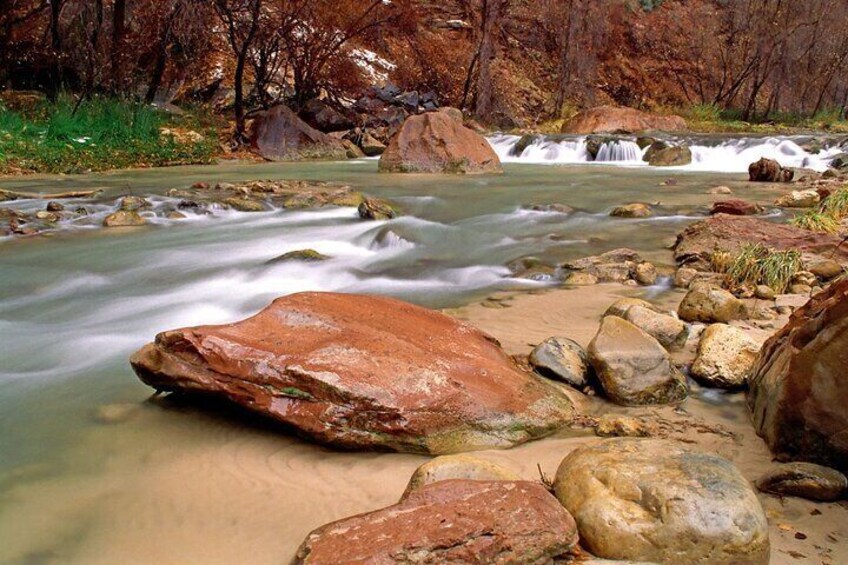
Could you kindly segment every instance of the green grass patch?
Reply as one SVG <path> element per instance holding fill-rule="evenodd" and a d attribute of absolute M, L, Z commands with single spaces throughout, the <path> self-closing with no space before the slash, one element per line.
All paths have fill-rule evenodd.
<path fill-rule="evenodd" d="M 732 109 L 725 110 L 714 104 L 697 104 L 689 107 L 673 109 L 668 112 L 676 113 L 685 118 L 690 129 L 701 132 L 712 133 L 750 133 L 773 134 L 788 134 L 813 131 L 825 131 L 835 133 L 848 133 L 848 120 L 842 119 L 838 110 L 821 111 L 812 117 L 793 113 L 772 113 L 767 121 L 751 122 L 742 120 L 740 111 Z"/>
<path fill-rule="evenodd" d="M 0 172 L 77 173 L 121 168 L 211 163 L 218 152 L 217 132 L 214 123 L 190 109 L 182 115 L 171 115 L 151 106 L 132 101 L 109 98 L 95 98 L 78 104 L 68 96 L 53 102 L 43 101 L 24 111 L 15 111 L 0 105 Z M 163 133 L 163 129 L 171 130 L 175 135 Z"/>
<path fill-rule="evenodd" d="M 828 233 L 837 233 L 841 231 L 843 222 L 848 216 L 848 186 L 833 193 L 824 200 L 817 209 L 807 211 L 794 217 L 790 222 L 794 226 L 812 231 Z"/>
<path fill-rule="evenodd" d="M 776 251 L 768 248 L 759 243 L 745 246 L 729 267 L 727 273 L 730 280 L 737 285 L 747 284 L 758 285 L 763 284 L 768 286 L 779 293 L 783 293 L 788 288 L 793 276 L 802 268 L 801 254 L 798 250 Z"/>

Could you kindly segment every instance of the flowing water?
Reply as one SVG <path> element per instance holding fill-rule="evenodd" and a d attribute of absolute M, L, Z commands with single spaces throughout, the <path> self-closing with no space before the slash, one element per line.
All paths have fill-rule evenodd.
<path fill-rule="evenodd" d="M 67 177 L 30 177 L 0 181 L 1 188 L 49 192 L 103 187 L 106 196 L 86 205 L 93 214 L 46 237 L 0 241 L 0 562 L 233 562 L 253 546 L 273 549 L 250 561 L 285 561 L 303 534 L 324 521 L 372 507 L 384 498 L 348 496 L 347 473 L 357 473 L 356 492 L 373 493 L 388 485 L 398 490 L 420 457 L 388 454 L 337 454 L 229 416 L 214 415 L 166 402 L 145 402 L 152 392 L 137 381 L 127 363 L 128 355 L 163 330 L 190 324 L 236 321 L 256 311 L 279 295 L 305 290 L 381 293 L 437 308 L 462 305 L 500 290 L 545 288 L 553 283 L 514 278 L 504 264 L 530 254 L 554 263 L 627 245 L 663 266 L 672 259 L 666 247 L 685 225 L 699 218 L 713 197 L 706 189 L 724 183 L 749 199 L 774 200 L 774 188 L 745 186 L 744 175 L 595 165 L 546 166 L 509 163 L 503 176 L 459 177 L 378 175 L 374 160 L 343 163 L 238 165 L 145 170 Z M 142 229 L 112 230 L 93 228 L 123 194 L 152 195 L 156 207 L 169 204 L 164 191 L 195 183 L 279 178 L 339 181 L 399 204 L 405 215 L 389 221 L 361 222 L 352 208 L 244 213 L 220 210 L 182 220 L 160 220 Z M 647 220 L 610 219 L 611 207 L 632 200 L 656 203 L 661 214 Z M 309 247 L 332 257 L 324 263 L 266 263 L 285 252 Z M 525 205 L 562 203 L 576 208 L 572 214 L 526 210 Z M 3 206 L 43 206 L 44 201 L 8 203 Z M 632 146 L 618 152 L 632 160 Z"/>

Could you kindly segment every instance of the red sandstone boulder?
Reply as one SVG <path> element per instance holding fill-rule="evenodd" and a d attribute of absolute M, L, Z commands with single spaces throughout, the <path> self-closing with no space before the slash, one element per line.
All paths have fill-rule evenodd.
<path fill-rule="evenodd" d="M 388 563 L 477 564 L 533 564 L 552 563 L 554 558 L 565 555 L 578 540 L 575 522 L 568 512 L 541 484 L 524 481 L 494 481 L 448 480 L 435 483 L 414 491 L 397 504 L 383 509 L 330 523 L 310 533 L 297 552 L 294 563 L 316 565 L 367 563 Z"/>
<path fill-rule="evenodd" d="M 561 129 L 561 133 L 583 135 L 598 133 L 631 133 L 645 131 L 682 131 L 687 129 L 687 124 L 682 117 L 674 115 L 663 116 L 646 113 L 632 108 L 609 106 L 600 106 L 580 112 L 564 123 Z"/>
<path fill-rule="evenodd" d="M 712 253 L 717 250 L 727 251 L 733 254 L 737 253 L 747 244 L 759 243 L 776 250 L 796 249 L 803 252 L 825 255 L 839 262 L 848 262 L 848 245 L 841 245 L 843 239 L 834 235 L 809 231 L 786 224 L 780 224 L 757 218 L 719 214 L 691 225 L 678 236 L 674 249 L 675 258 L 678 264 L 698 263 L 702 265 L 708 264 Z"/>
<path fill-rule="evenodd" d="M 380 172 L 425 173 L 502 173 L 501 165 L 498 157 L 485 138 L 463 125 L 459 111 L 451 108 L 445 108 L 438 111 L 411 116 L 404 122 L 399 132 L 392 138 L 380 159 L 379 168 Z"/>
<path fill-rule="evenodd" d="M 710 215 L 723 214 L 742 216 L 759 214 L 763 212 L 762 207 L 757 204 L 738 199 L 731 199 L 714 202 L 710 211 Z"/>
<path fill-rule="evenodd" d="M 848 279 L 831 284 L 827 290 L 813 297 L 808 303 L 793 314 L 786 326 L 766 342 L 749 382 L 748 402 L 756 429 L 779 460 L 807 460 L 848 472 L 848 413 L 845 408 L 848 403 Z"/>
<path fill-rule="evenodd" d="M 340 140 L 314 129 L 288 108 L 282 105 L 277 105 L 263 112 L 252 121 L 249 134 L 253 150 L 267 160 L 334 159 L 342 160 L 347 158 L 346 149 Z"/>
<path fill-rule="evenodd" d="M 300 293 L 280 298 L 251 318 L 230 325 L 194 327 L 165 332 L 133 355 L 130 362 L 141 380 L 159 390 L 206 394 L 223 398 L 290 425 L 303 434 L 321 442 L 348 448 L 370 448 L 439 454 L 487 448 L 505 448 L 546 434 L 569 422 L 574 409 L 569 399 L 555 386 L 517 367 L 495 340 L 477 329 L 433 311 L 385 297 L 321 293 Z"/>

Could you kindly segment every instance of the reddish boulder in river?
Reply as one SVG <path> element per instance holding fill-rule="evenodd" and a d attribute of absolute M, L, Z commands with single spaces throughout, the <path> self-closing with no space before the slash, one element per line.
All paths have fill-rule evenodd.
<path fill-rule="evenodd" d="M 682 131 L 687 129 L 687 124 L 682 117 L 674 115 L 658 115 L 646 113 L 632 108 L 611 106 L 607 105 L 597 107 L 582 111 L 564 123 L 561 129 L 561 133 L 583 135 L 598 133 L 632 133 L 644 131 Z"/>
<path fill-rule="evenodd" d="M 448 480 L 435 483 L 414 491 L 397 504 L 383 509 L 330 523 L 310 533 L 297 552 L 294 564 L 329 565 L 364 563 L 503 564 L 512 563 L 533 564 L 552 563 L 556 557 L 563 556 L 577 543 L 578 536 L 574 520 L 565 508 L 541 484 L 527 481 L 495 481 Z"/>
<path fill-rule="evenodd" d="M 758 218 L 719 214 L 691 225 L 678 236 L 674 249 L 675 259 L 679 264 L 700 263 L 704 264 L 709 262 L 711 254 L 716 250 L 723 250 L 735 255 L 747 244 L 759 243 L 776 250 L 795 249 L 804 252 L 826 255 L 839 262 L 848 262 L 848 244 L 841 245 L 843 239 L 834 235 L 809 231 L 787 224 L 780 224 Z"/>
<path fill-rule="evenodd" d="M 269 160 L 326 159 L 343 160 L 347 158 L 346 150 L 340 140 L 315 129 L 298 117 L 292 110 L 282 105 L 277 105 L 263 112 L 255 118 L 251 125 L 250 132 L 251 147 L 262 157 Z"/>
<path fill-rule="evenodd" d="M 786 326 L 766 342 L 749 382 L 748 402 L 756 430 L 764 439 L 778 459 L 810 461 L 848 472 L 848 412 L 844 409 L 848 403 L 848 279 L 834 283 L 793 314 Z"/>
<path fill-rule="evenodd" d="M 309 292 L 281 297 L 255 316 L 233 324 L 195 327 L 165 332 L 133 355 L 130 362 L 141 380 L 158 390 L 205 394 L 220 397 L 290 425 L 315 440 L 347 448 L 366 448 L 441 454 L 487 448 L 506 448 L 544 435 L 571 421 L 574 405 L 557 387 L 519 368 L 494 339 L 472 327 L 433 311 L 385 297 Z"/>
<path fill-rule="evenodd" d="M 497 173 L 502 172 L 499 158 L 485 138 L 463 125 L 460 111 L 450 108 L 444 108 L 438 111 L 426 113 L 409 117 L 403 124 L 400 130 L 390 141 L 379 162 L 379 171 L 384 172 L 407 173 Z"/>

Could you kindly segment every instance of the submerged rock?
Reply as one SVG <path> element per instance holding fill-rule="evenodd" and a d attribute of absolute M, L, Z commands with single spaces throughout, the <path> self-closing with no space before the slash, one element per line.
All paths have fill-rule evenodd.
<path fill-rule="evenodd" d="M 331 258 L 313 249 L 303 249 L 291 251 L 270 260 L 265 263 L 268 264 L 274 264 L 293 261 L 308 262 L 322 262 Z"/>
<path fill-rule="evenodd" d="M 530 364 L 536 371 L 545 376 L 560 380 L 580 390 L 589 385 L 589 378 L 591 368 L 586 351 L 579 344 L 572 340 L 564 337 L 550 337 L 534 348 L 529 357 Z"/>
<path fill-rule="evenodd" d="M 764 344 L 760 357 L 749 381 L 748 403 L 757 433 L 761 435 L 779 460 L 806 460 L 848 472 L 848 412 L 844 409 L 848 398 L 848 379 L 845 374 L 848 363 L 848 280 L 840 280 L 815 296 L 793 314 L 787 324 Z"/>
<path fill-rule="evenodd" d="M 133 355 L 130 362 L 141 380 L 158 390 L 206 394 L 224 398 L 289 425 L 317 441 L 348 448 L 382 449 L 441 454 L 487 448 L 504 448 L 542 436 L 570 422 L 574 411 L 571 401 L 555 386 L 534 375 L 520 370 L 492 338 L 476 329 L 433 311 L 385 297 L 323 293 L 300 293 L 280 298 L 255 316 L 234 324 L 188 328 L 165 332 Z"/>
<path fill-rule="evenodd" d="M 400 130 L 391 140 L 388 146 L 381 156 L 379 166 L 380 172 L 410 173 L 502 173 L 501 165 L 498 157 L 485 138 L 468 128 L 447 109 L 442 110 L 409 117 L 403 124 Z"/>
<path fill-rule="evenodd" d="M 674 565 L 766 565 L 769 561 L 768 521 L 755 493 L 747 481 L 732 463 L 715 455 L 691 451 L 672 441 L 651 439 L 618 438 L 604 440 L 576 449 L 563 460 L 557 472 L 554 484 L 556 496 L 575 518 L 583 545 L 594 554 L 604 558 L 644 561 Z"/>
<path fill-rule="evenodd" d="M 589 359 L 608 398 L 615 403 L 626 405 L 666 404 L 683 400 L 689 394 L 684 376 L 674 367 L 667 352 L 658 341 L 633 324 L 618 317 L 608 316 L 603 319 L 599 330 L 587 349 Z"/>
<path fill-rule="evenodd" d="M 781 496 L 793 496 L 821 502 L 832 502 L 840 500 L 848 494 L 848 477 L 836 470 L 819 465 L 801 462 L 783 464 L 770 470 L 757 481 L 757 487 L 760 491 Z"/>
<path fill-rule="evenodd" d="M 642 203 L 631 203 L 615 207 L 610 213 L 610 216 L 625 218 L 644 218 L 653 216 L 653 212 L 648 204 Z"/>
<path fill-rule="evenodd" d="M 565 554 L 577 544 L 578 536 L 573 518 L 541 484 L 523 481 L 497 481 L 445 480 L 417 489 L 395 505 L 328 524 L 310 533 L 297 551 L 294 564 L 335 565 L 342 563 L 426 563 L 452 565 L 503 563 L 548 563 Z"/>
<path fill-rule="evenodd" d="M 561 133 L 583 135 L 597 133 L 632 133 L 644 131 L 682 131 L 688 129 L 685 120 L 679 116 L 671 115 L 665 116 L 646 113 L 632 108 L 610 106 L 606 105 L 584 110 L 565 122 L 561 128 Z"/>
<path fill-rule="evenodd" d="M 722 388 L 738 388 L 745 385 L 758 356 L 760 348 L 746 333 L 739 329 L 725 324 L 712 324 L 703 332 L 698 348 L 697 356 L 692 366 L 692 375 L 702 382 L 710 386 Z"/>
<path fill-rule="evenodd" d="M 517 474 L 501 466 L 479 458 L 463 454 L 456 454 L 437 457 L 418 467 L 413 474 L 401 499 L 405 499 L 412 493 L 426 486 L 437 482 L 454 479 L 485 481 L 517 481 L 522 480 Z"/>
<path fill-rule="evenodd" d="M 396 217 L 397 213 L 393 207 L 385 200 L 374 198 L 366 198 L 358 205 L 358 213 L 360 218 L 368 220 L 388 220 Z"/>
<path fill-rule="evenodd" d="M 715 202 L 710 209 L 710 215 L 723 214 L 736 215 L 741 216 L 762 214 L 763 210 L 762 207 L 755 203 L 739 199 L 730 199 Z"/>
<path fill-rule="evenodd" d="M 266 211 L 265 205 L 261 202 L 245 198 L 235 197 L 223 199 L 222 203 L 229 208 L 243 212 L 261 212 Z"/>
<path fill-rule="evenodd" d="M 684 166 L 690 164 L 692 160 L 692 153 L 688 146 L 672 146 L 650 151 L 650 155 L 646 154 L 645 156 L 650 166 L 658 166 L 662 167 L 669 166 Z"/>

